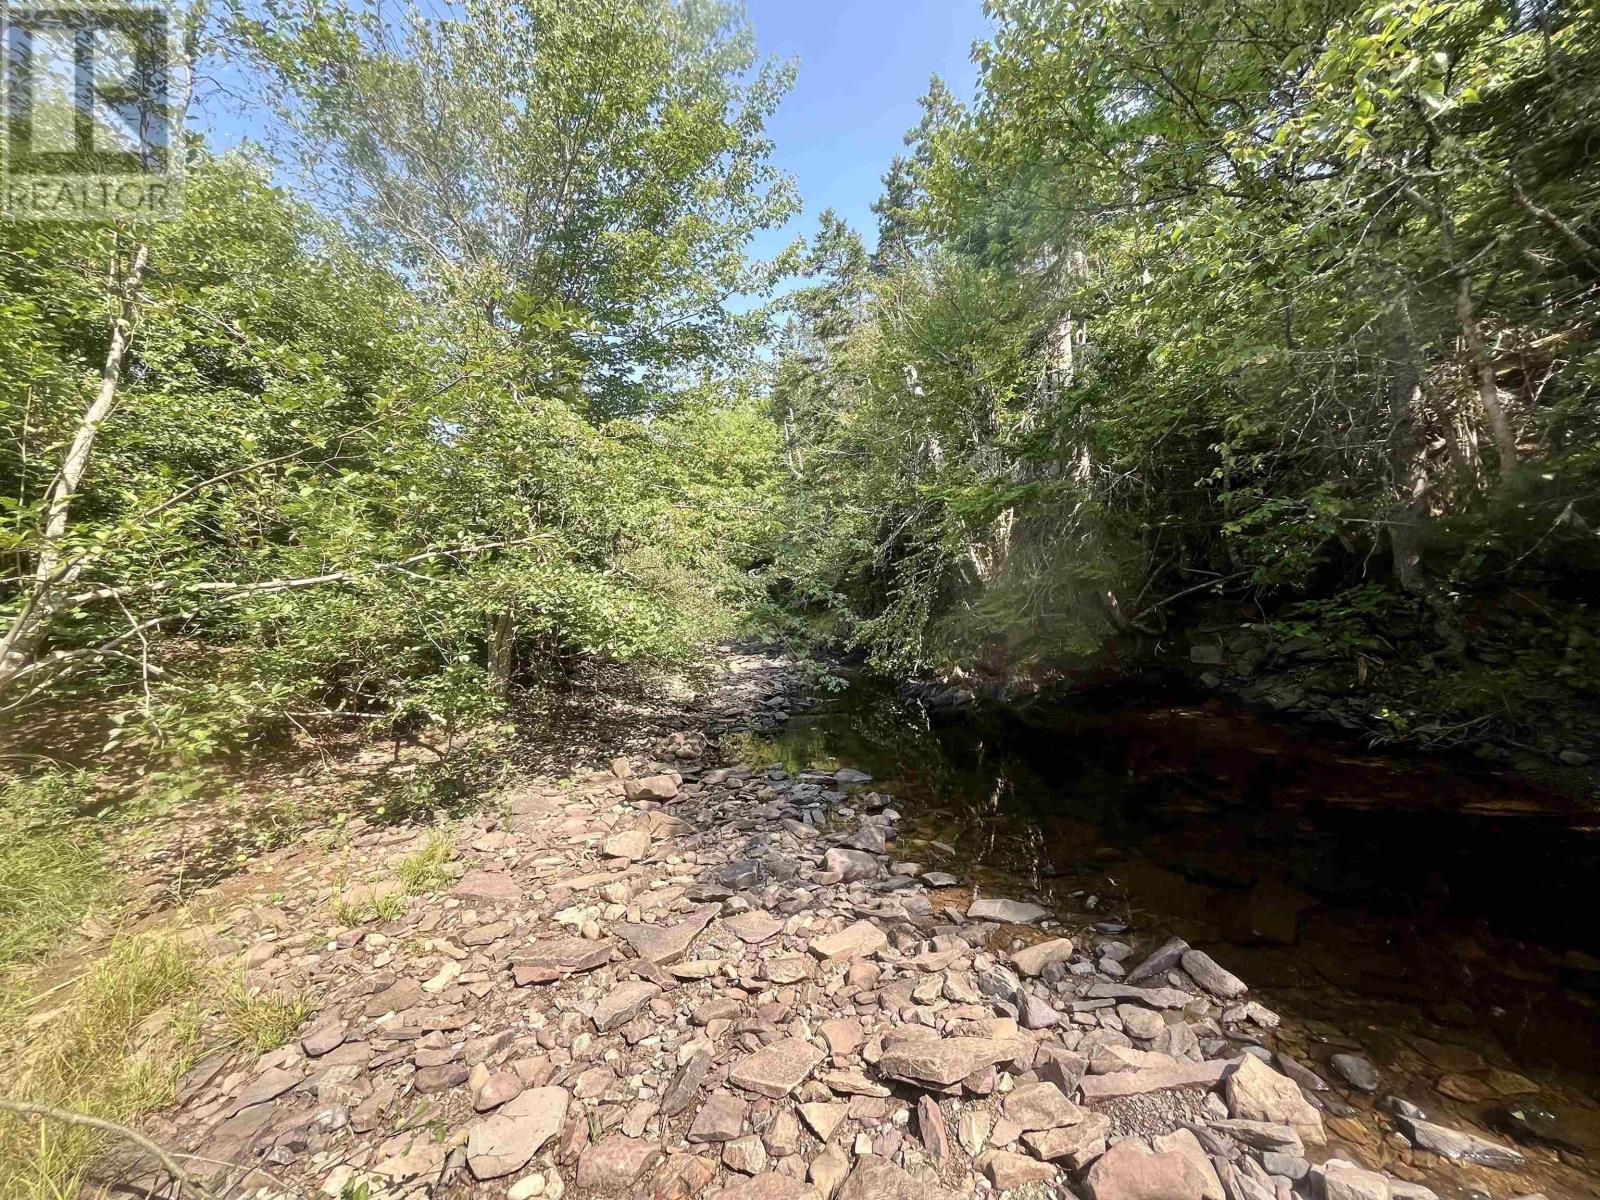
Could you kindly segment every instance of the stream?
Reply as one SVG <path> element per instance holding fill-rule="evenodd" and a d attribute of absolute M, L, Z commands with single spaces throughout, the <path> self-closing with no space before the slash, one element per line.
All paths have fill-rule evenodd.
<path fill-rule="evenodd" d="M 931 715 L 892 692 L 857 683 L 773 732 L 743 735 L 742 758 L 789 769 L 854 767 L 867 771 L 905 817 L 896 856 L 957 874 L 981 892 L 1042 899 L 1071 927 L 1121 936 L 1146 949 L 1173 932 L 1211 953 L 1286 1019 L 1277 1039 L 1330 1080 L 1329 1055 L 1356 1050 L 1378 1064 L 1383 1080 L 1371 1097 L 1345 1087 L 1326 1094 L 1333 1115 L 1345 1111 L 1381 1162 L 1396 1149 L 1375 1106 L 1400 1095 L 1440 1120 L 1512 1141 L 1550 1170 L 1550 1196 L 1600 1194 L 1600 1022 L 1600 931 L 1588 911 L 1600 862 L 1600 815 L 1579 802 L 1518 779 L 1451 760 L 1378 755 L 1216 700 L 1109 689 L 1030 711 Z M 1452 1194 L 1510 1195 L 1485 1171 L 1456 1173 Z"/>

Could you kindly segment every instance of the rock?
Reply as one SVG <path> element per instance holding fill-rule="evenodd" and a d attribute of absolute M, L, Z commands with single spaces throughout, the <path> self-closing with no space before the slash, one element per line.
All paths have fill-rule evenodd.
<path fill-rule="evenodd" d="M 1179 1153 L 1191 1163 L 1202 1180 L 1202 1196 L 1207 1200 L 1226 1200 L 1226 1191 L 1211 1161 L 1196 1135 L 1190 1129 L 1180 1128 L 1171 1133 L 1157 1136 L 1152 1139 L 1153 1149 L 1158 1153 Z M 1305 1175 L 1304 1164 L 1302 1160 L 1302 1170 L 1295 1178 Z"/>
<path fill-rule="evenodd" d="M 1005 899 L 988 898 L 974 901 L 965 914 L 968 918 L 976 920 L 988 920 L 1008 924 L 1029 924 L 1050 916 L 1050 910 L 1036 904 Z"/>
<path fill-rule="evenodd" d="M 1079 1123 L 1085 1115 L 1084 1111 L 1069 1099 L 1052 1083 L 1038 1083 L 1018 1086 L 1004 1099 L 1003 1110 L 1005 1117 L 1013 1122 L 1023 1131 L 1050 1129 Z"/>
<path fill-rule="evenodd" d="M 1295 1083 L 1252 1056 L 1244 1055 L 1224 1082 L 1225 1096 L 1230 1113 L 1234 1118 L 1292 1126 L 1307 1145 L 1322 1145 L 1326 1140 L 1320 1112 L 1306 1101 Z"/>
<path fill-rule="evenodd" d="M 1203 1200 L 1209 1182 L 1186 1155 L 1176 1152 L 1154 1153 L 1135 1140 L 1125 1140 L 1114 1145 L 1092 1164 L 1084 1177 L 1083 1183 L 1090 1200 Z"/>
<path fill-rule="evenodd" d="M 635 779 L 624 780 L 625 793 L 629 799 L 663 801 L 674 799 L 679 795 L 679 787 L 677 781 L 670 775 L 658 774 Z"/>
<path fill-rule="evenodd" d="M 943 1112 L 931 1097 L 924 1095 L 919 1098 L 917 1106 L 917 1124 L 919 1136 L 929 1157 L 937 1163 L 943 1163 L 951 1154 L 947 1126 Z"/>
<path fill-rule="evenodd" d="M 502 872 L 472 871 L 465 875 L 456 886 L 454 894 L 463 898 L 508 904 L 521 904 L 524 900 L 524 890 L 508 875 Z"/>
<path fill-rule="evenodd" d="M 659 965 L 665 965 L 681 958 L 695 938 L 702 932 L 719 911 L 717 904 L 706 904 L 694 909 L 686 919 L 671 926 L 642 923 L 623 923 L 616 927 L 617 933 L 631 946 L 640 957 Z"/>
<path fill-rule="evenodd" d="M 1466 1161 L 1493 1168 L 1508 1169 L 1520 1167 L 1526 1164 L 1526 1158 L 1517 1150 L 1477 1136 L 1419 1119 L 1396 1115 L 1396 1122 L 1414 1145 L 1455 1161 Z"/>
<path fill-rule="evenodd" d="M 843 961 L 859 957 L 868 957 L 877 953 L 887 946 L 888 939 L 881 929 L 871 921 L 859 920 L 844 929 L 812 940 L 809 946 L 810 953 L 824 961 Z"/>
<path fill-rule="evenodd" d="M 841 768 L 834 773 L 833 778 L 835 782 L 844 785 L 853 785 L 866 783 L 871 781 L 873 777 L 868 773 L 852 768 Z"/>
<path fill-rule="evenodd" d="M 342 1022 L 331 1021 L 318 1024 L 305 1034 L 300 1041 L 301 1048 L 308 1057 L 319 1057 L 333 1050 L 343 1043 L 346 1037 L 346 1027 Z"/>
<path fill-rule="evenodd" d="M 1022 1139 L 1034 1153 L 1042 1159 L 1060 1163 L 1071 1169 L 1081 1168 L 1105 1150 L 1105 1140 L 1111 1129 L 1111 1119 L 1104 1113 L 1086 1113 L 1082 1121 L 1072 1126 L 1023 1133 Z"/>
<path fill-rule="evenodd" d="M 1035 1068 L 1040 1078 L 1055 1085 L 1069 1098 L 1076 1093 L 1087 1070 L 1088 1060 L 1086 1056 L 1069 1050 L 1059 1044 L 1046 1044 L 1039 1047 Z"/>
<path fill-rule="evenodd" d="M 1101 981 L 1097 981 L 1089 987 L 1084 996 L 1087 1000 L 1104 999 L 1133 1001 L 1153 1008 L 1164 1009 L 1175 1009 L 1184 1007 L 1197 999 L 1187 993 L 1173 988 L 1161 987 L 1149 988 Z"/>
<path fill-rule="evenodd" d="M 944 872 L 930 871 L 923 874 L 921 878 L 928 886 L 936 889 L 954 887 L 959 885 L 960 881 L 956 876 Z"/>
<path fill-rule="evenodd" d="M 799 1105 L 800 1115 L 821 1141 L 827 1142 L 848 1113 L 848 1103 L 811 1102 Z"/>
<path fill-rule="evenodd" d="M 1015 1040 L 978 1037 L 961 1037 L 902 1042 L 883 1054 L 877 1065 L 881 1073 L 904 1081 L 945 1087 L 1016 1055 L 1018 1048 Z"/>
<path fill-rule="evenodd" d="M 916 1178 L 882 1158 L 869 1155 L 859 1159 L 854 1169 L 837 1194 L 837 1200 L 958 1200 L 951 1192 L 936 1184 Z"/>
<path fill-rule="evenodd" d="M 876 879 L 880 872 L 879 860 L 873 855 L 864 851 L 837 848 L 828 850 L 824 856 L 823 870 L 839 875 L 842 882 L 852 882 Z"/>
<path fill-rule="evenodd" d="M 761 909 L 754 909 L 746 913 L 723 919 L 722 925 L 746 944 L 755 945 L 767 941 L 782 929 L 783 924 L 769 913 Z"/>
<path fill-rule="evenodd" d="M 700 1108 L 686 1136 L 690 1143 L 726 1143 L 738 1137 L 742 1132 L 748 1107 L 746 1103 L 728 1092 L 719 1091 L 713 1093 Z"/>
<path fill-rule="evenodd" d="M 1333 1072 L 1352 1086 L 1369 1093 L 1378 1091 L 1381 1081 L 1380 1074 L 1374 1065 L 1363 1056 L 1347 1053 L 1335 1053 L 1328 1062 Z"/>
<path fill-rule="evenodd" d="M 1129 984 L 1137 983 L 1145 979 L 1163 975 L 1181 962 L 1182 955 L 1190 949 L 1188 943 L 1180 937 L 1171 937 L 1142 961 L 1128 972 L 1126 978 Z"/>
<path fill-rule="evenodd" d="M 806 1200 L 814 1195 L 813 1190 L 793 1176 L 774 1171 L 758 1174 L 749 1179 L 737 1180 L 709 1195 L 706 1200 Z"/>
<path fill-rule="evenodd" d="M 1304 1146 L 1297 1131 L 1292 1126 L 1234 1119 L 1230 1120 L 1215 1120 L 1207 1122 L 1209 1128 L 1226 1135 L 1244 1145 L 1257 1150 L 1303 1154 Z"/>
<path fill-rule="evenodd" d="M 757 1175 L 766 1170 L 768 1162 L 767 1153 L 760 1137 L 752 1133 L 735 1138 L 725 1144 L 722 1156 L 722 1163 L 731 1169 L 747 1175 Z"/>
<path fill-rule="evenodd" d="M 1061 1023 L 1064 1015 L 1043 999 L 1030 993 L 1020 991 L 1014 994 L 1017 1004 L 1019 1024 L 1024 1028 L 1032 1030 L 1052 1028 Z"/>
<path fill-rule="evenodd" d="M 848 1175 L 849 1161 L 839 1147 L 827 1146 L 810 1162 L 808 1177 L 820 1193 L 824 1200 L 830 1200 Z"/>
<path fill-rule="evenodd" d="M 1085 1100 L 1097 1100 L 1136 1095 L 1187 1087 L 1212 1087 L 1222 1080 L 1231 1065 L 1231 1060 L 1212 1060 L 1200 1062 L 1163 1056 L 1167 1061 L 1136 1069 L 1083 1077 L 1080 1086 Z"/>
<path fill-rule="evenodd" d="M 473 1125 L 468 1132 L 467 1162 L 472 1175 L 479 1180 L 495 1179 L 521 1169 L 560 1128 L 565 1119 L 569 1103 L 568 1093 L 560 1087 L 542 1087 L 526 1090 L 504 1105 L 493 1115 Z"/>
<path fill-rule="evenodd" d="M 1184 969 L 1197 983 L 1214 995 L 1226 999 L 1238 998 L 1248 990 L 1244 982 L 1223 968 L 1203 952 L 1191 949 L 1182 953 L 1181 962 Z"/>
<path fill-rule="evenodd" d="M 657 984 L 635 980 L 621 983 L 608 992 L 595 1007 L 593 1018 L 597 1030 L 603 1033 L 626 1023 L 639 1014 L 662 990 Z"/>
<path fill-rule="evenodd" d="M 782 1098 L 798 1086 L 825 1057 L 821 1051 L 802 1039 L 791 1037 L 773 1043 L 739 1061 L 729 1073 L 729 1081 L 736 1086 L 772 1098 Z"/>
<path fill-rule="evenodd" d="M 644 858 L 650 848 L 650 836 L 647 830 L 635 829 L 613 834 L 605 840 L 602 846 L 602 853 L 608 857 L 634 861 Z"/>
<path fill-rule="evenodd" d="M 791 1109 L 783 1108 L 761 1135 L 766 1151 L 775 1158 L 785 1158 L 797 1154 L 801 1148 L 804 1135 L 799 1119 Z"/>
<path fill-rule="evenodd" d="M 975 1164 L 999 1190 L 1007 1191 L 1027 1186 L 1032 1183 L 1048 1181 L 1055 1177 L 1057 1169 L 1052 1163 L 1039 1161 L 1025 1155 L 1003 1150 L 993 1149 L 983 1154 Z"/>
<path fill-rule="evenodd" d="M 1012 964 L 1021 975 L 1029 978 L 1036 977 L 1050 964 L 1067 961 L 1073 952 L 1073 943 L 1070 939 L 1059 938 L 1045 941 L 1029 946 L 1014 953 L 1011 957 Z"/>
<path fill-rule="evenodd" d="M 864 1035 L 860 1021 L 855 1018 L 836 1018 L 821 1022 L 818 1031 L 827 1044 L 829 1053 L 836 1056 L 850 1055 L 863 1043 Z"/>
<path fill-rule="evenodd" d="M 669 1117 L 687 1108 L 694 1100 L 712 1062 L 712 1053 L 709 1045 L 701 1045 L 671 1078 L 662 1096 L 660 1110 L 662 1114 Z"/>
<path fill-rule="evenodd" d="M 587 1146 L 579 1156 L 576 1181 L 579 1187 L 602 1193 L 627 1190 L 660 1156 L 661 1148 L 656 1143 L 614 1134 L 600 1142 Z"/>
<path fill-rule="evenodd" d="M 1123 1025 L 1124 1030 L 1129 1036 L 1149 1040 L 1156 1039 L 1166 1028 L 1165 1023 L 1157 1012 L 1142 1006 L 1124 1003 L 1117 1006 L 1117 1014 Z"/>
<path fill-rule="evenodd" d="M 480 1086 L 474 1088 L 473 1105 L 475 1111 L 484 1112 L 498 1107 L 514 1099 L 524 1091 L 524 1084 L 514 1071 L 501 1070 L 490 1073 Z"/>
<path fill-rule="evenodd" d="M 1321 1169 L 1322 1183 L 1322 1194 L 1325 1200 L 1390 1200 L 1390 1183 L 1387 1177 L 1377 1172 L 1364 1169 L 1342 1160 L 1335 1159 L 1330 1161 Z"/>
<path fill-rule="evenodd" d="M 580 937 L 565 937 L 540 940 L 532 944 L 509 963 L 517 986 L 553 982 L 570 974 L 592 970 L 609 962 L 615 953 L 615 943 L 608 939 L 592 940 Z"/>
<path fill-rule="evenodd" d="M 469 1076 L 469 1069 L 462 1063 L 450 1063 L 442 1065 L 427 1067 L 418 1070 L 413 1077 L 412 1086 L 418 1093 L 429 1094 L 445 1091 L 466 1082 Z"/>

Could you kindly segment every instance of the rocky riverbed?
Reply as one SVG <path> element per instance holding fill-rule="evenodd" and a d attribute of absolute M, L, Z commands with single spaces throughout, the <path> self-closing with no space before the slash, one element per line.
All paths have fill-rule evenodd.
<path fill-rule="evenodd" d="M 244 960 L 250 988 L 308 998 L 310 1014 L 291 1042 L 262 1056 L 220 1051 L 189 1073 L 175 1110 L 149 1130 L 232 1196 L 700 1197 L 741 1200 L 1082 1196 L 1092 1200 L 1416 1200 L 1432 1195 L 1589 1195 L 1576 1168 L 1561 1175 L 1515 1146 L 1392 1100 L 1382 1129 L 1345 1100 L 1383 1093 L 1383 1078 L 1364 1056 L 1346 1051 L 1320 1062 L 1289 1049 L 1268 997 L 1180 938 L 1132 937 L 1114 923 L 1067 927 L 1029 896 L 976 893 L 950 847 L 925 846 L 938 861 L 914 861 L 896 845 L 903 814 L 860 770 L 790 771 L 724 757 L 720 733 L 775 724 L 803 705 L 796 675 L 778 658 L 730 652 L 722 684 L 683 708 L 677 726 L 563 778 L 529 777 L 454 827 L 453 851 L 434 889 L 407 897 L 396 870 L 428 833 L 352 822 L 335 842 L 310 837 L 259 862 L 242 885 L 217 890 L 214 919 L 187 934 L 221 962 Z"/>

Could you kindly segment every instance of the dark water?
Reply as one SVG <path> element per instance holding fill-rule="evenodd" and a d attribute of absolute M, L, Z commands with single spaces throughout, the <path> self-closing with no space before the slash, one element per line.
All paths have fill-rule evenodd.
<path fill-rule="evenodd" d="M 1039 895 L 1072 923 L 1125 922 L 1136 944 L 1174 932 L 1207 949 L 1252 985 L 1254 994 L 1292 1019 L 1311 1057 L 1358 1045 L 1386 1070 L 1387 1087 L 1444 1116 L 1466 1117 L 1492 1130 L 1506 1096 L 1483 1083 L 1493 1066 L 1530 1076 L 1565 1128 L 1594 1128 L 1590 1166 L 1600 1166 L 1600 1126 L 1590 1100 L 1600 1078 L 1600 927 L 1594 914 L 1600 854 L 1600 820 L 1588 805 L 1527 782 L 1454 762 L 1381 756 L 1330 741 L 1324 732 L 1273 723 L 1215 701 L 1150 697 L 1116 689 L 1029 713 L 931 717 L 893 695 L 857 686 L 747 749 L 746 758 L 790 766 L 854 766 L 869 771 L 905 817 L 897 855 L 951 871 L 999 894 Z"/>

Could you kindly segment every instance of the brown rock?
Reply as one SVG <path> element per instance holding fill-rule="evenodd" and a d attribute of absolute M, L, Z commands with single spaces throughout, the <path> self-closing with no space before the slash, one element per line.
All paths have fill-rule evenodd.
<path fill-rule="evenodd" d="M 934 1183 L 917 1178 L 882 1158 L 869 1155 L 859 1159 L 856 1166 L 837 1194 L 837 1200 L 957 1200 L 953 1193 Z"/>
<path fill-rule="evenodd" d="M 734 1066 L 729 1075 L 730 1082 L 740 1088 L 773 1098 L 782 1098 L 803 1082 L 824 1057 L 821 1051 L 801 1039 L 791 1037 L 775 1042 L 744 1058 Z"/>
<path fill-rule="evenodd" d="M 911 1082 L 947 1087 L 998 1063 L 1014 1059 L 1019 1051 L 1018 1040 L 1011 1038 L 959 1037 L 922 1040 L 897 1043 L 893 1049 L 885 1051 L 877 1065 L 882 1074 Z"/>
<path fill-rule="evenodd" d="M 700 1108 L 686 1136 L 690 1143 L 724 1143 L 734 1140 L 742 1133 L 748 1105 L 744 1102 L 726 1091 L 719 1091 L 711 1094 Z"/>
<path fill-rule="evenodd" d="M 1058 1162 L 1071 1169 L 1077 1169 L 1104 1151 L 1106 1138 L 1111 1128 L 1110 1118 L 1106 1114 L 1090 1112 L 1076 1125 L 1047 1130 L 1026 1132 L 1022 1136 L 1022 1141 L 1042 1159 Z"/>
<path fill-rule="evenodd" d="M 1084 1117 L 1086 1112 L 1068 1099 L 1053 1083 L 1041 1082 L 1016 1087 L 1005 1099 L 1003 1109 L 1005 1117 L 1015 1123 L 1021 1131 L 1050 1129 L 1078 1124 Z"/>
<path fill-rule="evenodd" d="M 464 898 L 509 904 L 521 904 L 524 899 L 523 889 L 508 875 L 502 872 L 472 871 L 463 877 L 456 887 L 455 894 Z"/>
<path fill-rule="evenodd" d="M 1047 1181 L 1055 1177 L 1058 1168 L 1048 1162 L 1042 1162 L 1024 1155 L 1004 1150 L 993 1149 L 986 1152 L 978 1159 L 976 1164 L 996 1187 L 1003 1191 L 1021 1188 L 1031 1183 Z"/>
<path fill-rule="evenodd" d="M 595 1007 L 593 1018 L 597 1030 L 603 1033 L 626 1023 L 643 1010 L 646 1005 L 661 993 L 661 988 L 655 984 L 643 981 L 633 980 L 619 984 L 608 992 Z"/>
<path fill-rule="evenodd" d="M 543 1087 L 525 1091 L 506 1104 L 492 1116 L 472 1126 L 468 1132 L 467 1151 L 468 1166 L 475 1178 L 482 1180 L 498 1178 L 521 1169 L 560 1128 L 567 1112 L 569 1100 L 565 1090 L 557 1087 Z"/>
<path fill-rule="evenodd" d="M 693 941 L 718 913 L 718 905 L 708 904 L 696 908 L 682 921 L 670 926 L 641 923 L 624 923 L 618 926 L 616 932 L 631 946 L 640 957 L 663 966 L 681 958 Z"/>
<path fill-rule="evenodd" d="M 1083 1180 L 1090 1200 L 1203 1200 L 1208 1183 L 1190 1160 L 1181 1153 L 1153 1153 L 1137 1141 L 1125 1140 L 1113 1146 L 1092 1164 Z"/>
<path fill-rule="evenodd" d="M 1278 1073 L 1252 1056 L 1244 1055 L 1224 1082 L 1224 1094 L 1231 1115 L 1240 1119 L 1288 1125 L 1294 1128 L 1308 1145 L 1322 1145 L 1326 1141 L 1321 1113 L 1306 1101 L 1299 1088 L 1291 1079 Z"/>
<path fill-rule="evenodd" d="M 822 961 L 843 961 L 856 958 L 866 958 L 884 949 L 888 945 L 887 937 L 877 925 L 867 920 L 858 920 L 844 929 L 812 940 L 809 946 L 810 952 Z"/>
<path fill-rule="evenodd" d="M 1080 1086 L 1085 1100 L 1107 1099 L 1186 1087 L 1213 1087 L 1222 1079 L 1232 1065 L 1230 1060 L 1213 1060 L 1202 1062 L 1173 1058 L 1170 1062 L 1107 1074 L 1087 1076 L 1081 1080 Z"/>
<path fill-rule="evenodd" d="M 579 1155 L 576 1179 L 579 1187 L 602 1193 L 625 1191 L 661 1156 L 661 1148 L 656 1143 L 614 1134 L 600 1142 L 587 1146 Z"/>
<path fill-rule="evenodd" d="M 1068 939 L 1059 938 L 1044 941 L 1027 947 L 1013 954 L 1010 962 L 1023 977 L 1036 977 L 1051 963 L 1067 961 L 1073 952 L 1073 943 Z"/>

